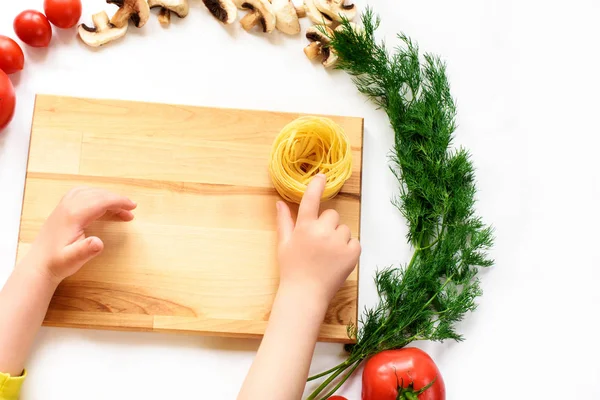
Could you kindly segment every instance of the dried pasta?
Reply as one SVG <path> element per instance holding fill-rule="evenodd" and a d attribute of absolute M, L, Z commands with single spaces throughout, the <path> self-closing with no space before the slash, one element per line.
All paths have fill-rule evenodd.
<path fill-rule="evenodd" d="M 343 128 L 330 119 L 322 117 L 306 116 L 297 119 L 285 126 L 276 138 L 272 147 L 269 170 L 275 188 L 285 200 L 296 203 L 300 202 L 309 182 L 317 173 L 323 173 L 326 177 L 326 185 L 322 201 L 329 200 L 337 195 L 346 181 L 352 176 L 352 159 L 351 146 Z"/>

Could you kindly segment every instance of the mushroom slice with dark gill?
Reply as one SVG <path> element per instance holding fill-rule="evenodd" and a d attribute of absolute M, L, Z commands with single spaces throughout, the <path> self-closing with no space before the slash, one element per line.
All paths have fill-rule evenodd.
<path fill-rule="evenodd" d="M 128 27 L 127 25 L 121 28 L 116 27 L 110 23 L 107 13 L 103 11 L 93 15 L 92 20 L 95 27 L 89 27 L 82 23 L 78 28 L 78 33 L 82 41 L 89 46 L 94 47 L 98 47 L 122 37 L 126 34 Z"/>
<path fill-rule="evenodd" d="M 246 31 L 250 31 L 253 27 L 259 23 L 261 24 L 263 32 L 268 33 L 272 32 L 275 28 L 276 24 L 276 17 L 271 3 L 267 0 L 245 0 L 242 4 L 242 8 L 249 10 L 249 11 L 240 21 L 242 26 Z"/>
<path fill-rule="evenodd" d="M 236 20 L 237 16 L 237 10 L 236 6 L 232 0 L 202 0 L 209 11 L 214 17 L 220 21 L 225 24 L 231 24 Z"/>
<path fill-rule="evenodd" d="M 307 57 L 312 60 L 322 55 L 322 64 L 328 68 L 334 66 L 338 58 L 336 53 L 330 46 L 331 38 L 333 35 L 333 31 L 328 27 L 324 25 L 317 25 L 307 28 L 306 36 L 311 43 L 303 49 Z M 322 31 L 326 31 L 326 34 Z"/>
<path fill-rule="evenodd" d="M 329 68 L 333 67 L 337 63 L 338 57 L 336 52 L 330 47 L 326 47 L 322 49 L 323 59 L 322 64 L 325 68 Z"/>
<path fill-rule="evenodd" d="M 136 27 L 140 28 L 145 25 L 148 20 L 150 15 L 150 11 L 147 0 L 105 0 L 110 4 L 115 4 L 120 8 L 111 19 L 110 21 L 115 27 L 121 28 L 127 25 L 130 19 Z"/>
<path fill-rule="evenodd" d="M 179 18 L 185 18 L 189 13 L 189 7 L 188 0 L 148 0 L 148 4 L 150 9 L 154 8 L 159 7 L 161 8 L 158 19 L 161 24 L 166 25 L 170 24 L 170 19 L 171 13 L 175 13 Z"/>

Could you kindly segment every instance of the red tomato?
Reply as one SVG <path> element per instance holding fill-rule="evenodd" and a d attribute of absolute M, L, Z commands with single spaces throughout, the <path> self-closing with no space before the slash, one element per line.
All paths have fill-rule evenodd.
<path fill-rule="evenodd" d="M 77 24 L 82 14 L 82 7 L 81 0 L 44 0 L 44 11 L 49 21 L 59 28 L 66 29 L 71 28 Z"/>
<path fill-rule="evenodd" d="M 429 355 L 417 348 L 402 348 L 404 349 L 384 351 L 370 358 L 365 365 L 362 382 L 362 400 L 405 400 L 417 398 L 421 400 L 445 400 L 445 387 L 443 379 L 437 367 Z M 432 385 L 424 390 L 428 385 Z"/>
<path fill-rule="evenodd" d="M 338 395 L 330 397 L 329 396 L 328 400 L 346 400 L 348 399 L 342 396 L 336 396 Z"/>
<path fill-rule="evenodd" d="M 0 70 L 0 131 L 11 121 L 14 114 L 15 106 L 15 95 L 14 88 L 7 74 Z"/>
<path fill-rule="evenodd" d="M 52 29 L 48 20 L 44 14 L 34 10 L 26 10 L 21 13 L 15 18 L 13 26 L 16 34 L 23 42 L 33 47 L 46 47 L 50 43 L 52 36 Z"/>
<path fill-rule="evenodd" d="M 6 74 L 10 74 L 14 73 L 23 69 L 24 63 L 24 55 L 22 50 L 16 42 L 10 38 L 2 35 L 0 35 L 0 70 L 4 71 Z"/>

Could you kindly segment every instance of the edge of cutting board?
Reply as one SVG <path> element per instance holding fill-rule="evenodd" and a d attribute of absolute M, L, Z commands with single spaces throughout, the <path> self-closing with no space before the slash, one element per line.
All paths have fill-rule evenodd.
<path fill-rule="evenodd" d="M 191 107 L 205 109 L 214 109 L 245 112 L 272 113 L 291 115 L 308 115 L 333 118 L 347 118 L 361 120 L 362 122 L 361 146 L 364 144 L 364 118 L 348 114 L 327 114 L 316 112 L 294 111 L 283 111 L 275 109 L 245 108 L 190 104 L 186 103 L 174 103 L 172 102 L 164 103 L 157 101 L 153 101 L 129 99 L 121 99 L 110 97 L 90 97 L 80 96 L 60 95 L 41 93 L 36 93 L 34 103 L 34 112 L 36 103 L 38 97 L 55 98 L 67 98 L 81 100 L 97 101 L 120 102 L 125 102 L 142 104 L 159 105 L 181 107 Z M 32 121 L 34 115 L 32 113 Z"/>
<path fill-rule="evenodd" d="M 144 316 L 127 314 L 107 314 L 89 313 L 49 310 L 42 326 L 74 328 L 92 330 L 103 330 L 129 332 L 151 332 L 171 334 L 182 334 L 193 336 L 221 337 L 247 339 L 261 339 L 269 321 L 247 321 L 220 319 L 200 320 L 194 318 L 184 317 L 156 316 L 148 315 Z M 354 340 L 330 337 L 333 332 L 346 332 L 346 326 L 322 325 L 321 334 L 328 331 L 329 335 L 319 337 L 319 342 L 326 343 L 353 344 Z M 230 324 L 238 326 L 246 322 L 246 332 L 240 334 L 222 328 Z M 129 325 L 125 326 L 115 324 L 114 321 L 127 321 Z"/>

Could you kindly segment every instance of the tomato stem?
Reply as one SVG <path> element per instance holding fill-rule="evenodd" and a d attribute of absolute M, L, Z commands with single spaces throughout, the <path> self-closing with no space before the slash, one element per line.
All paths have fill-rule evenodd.
<path fill-rule="evenodd" d="M 402 387 L 405 386 L 399 382 L 397 383 L 398 387 L 397 389 L 398 393 L 397 400 L 418 400 L 418 396 L 420 395 L 433 386 L 437 379 L 437 376 L 428 384 L 417 391 L 415 391 L 413 382 L 410 383 L 407 388 Z M 398 378 L 396 374 L 397 382 Z"/>

